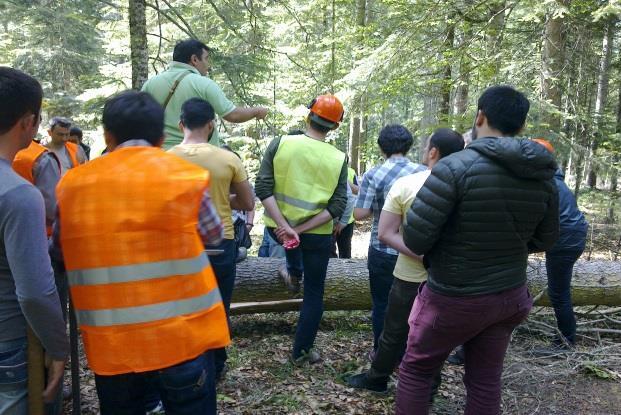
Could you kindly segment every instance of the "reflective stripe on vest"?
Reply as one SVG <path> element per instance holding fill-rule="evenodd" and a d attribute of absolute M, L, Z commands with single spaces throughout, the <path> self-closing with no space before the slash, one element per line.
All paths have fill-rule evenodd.
<path fill-rule="evenodd" d="M 209 309 L 222 301 L 219 289 L 215 288 L 206 294 L 197 297 L 181 300 L 172 301 L 149 305 L 123 308 L 96 310 L 76 310 L 76 317 L 79 325 L 98 327 L 131 324 L 146 323 L 194 313 L 200 311 Z"/>
<path fill-rule="evenodd" d="M 274 196 L 281 212 L 291 226 L 305 222 L 326 208 L 336 189 L 345 158 L 343 153 L 330 144 L 302 135 L 282 136 L 273 161 L 274 171 Z M 331 220 L 306 232 L 316 234 L 332 234 L 333 221 Z M 276 227 L 275 223 L 269 216 L 265 214 L 264 221 L 267 227 Z"/>
<path fill-rule="evenodd" d="M 97 375 L 109 375 L 144 372 L 166 368 L 194 358 L 208 350 L 228 346 L 230 339 L 226 315 L 216 280 L 197 229 L 201 202 L 209 183 L 209 172 L 156 147 L 127 147 L 118 149 L 66 173 L 57 188 L 61 243 L 74 307 L 79 324 L 89 365 Z"/>
<path fill-rule="evenodd" d="M 97 268 L 67 271 L 69 282 L 71 286 L 82 285 L 96 285 L 137 281 L 164 277 L 174 275 L 185 275 L 198 273 L 204 268 L 210 265 L 207 255 L 202 253 L 194 258 L 186 259 L 162 261 L 141 264 L 117 266 L 104 268 L 103 267 Z"/>
<path fill-rule="evenodd" d="M 326 203 L 314 203 L 308 202 L 304 200 L 298 199 L 279 193 L 275 192 L 274 196 L 276 200 L 286 203 L 290 205 L 298 207 L 302 209 L 309 210 L 325 209 L 329 205 Z"/>

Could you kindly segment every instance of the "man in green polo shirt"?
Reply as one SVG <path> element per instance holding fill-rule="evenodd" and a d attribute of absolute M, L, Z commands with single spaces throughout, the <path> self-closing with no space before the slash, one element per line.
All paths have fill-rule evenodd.
<path fill-rule="evenodd" d="M 189 39 L 177 43 L 173 52 L 173 59 L 166 71 L 149 79 L 143 86 L 142 91 L 149 93 L 165 108 L 165 137 L 164 147 L 169 148 L 182 142 L 183 134 L 179 127 L 181 108 L 184 102 L 191 98 L 198 97 L 208 101 L 214 109 L 216 114 L 228 122 L 241 123 L 254 119 L 264 119 L 267 114 L 267 109 L 263 107 L 238 107 L 227 98 L 220 87 L 212 80 L 206 76 L 209 66 L 208 59 L 210 49 L 203 43 L 194 39 Z M 219 147 L 220 140 L 216 129 L 210 143 Z"/>

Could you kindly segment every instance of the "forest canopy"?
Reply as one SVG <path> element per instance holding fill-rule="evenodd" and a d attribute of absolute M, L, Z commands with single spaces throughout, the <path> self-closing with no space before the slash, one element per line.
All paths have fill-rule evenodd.
<path fill-rule="evenodd" d="M 210 75 L 237 105 L 265 105 L 271 109 L 266 121 L 236 125 L 220 122 L 219 129 L 232 147 L 242 152 L 252 171 L 270 138 L 299 126 L 309 101 L 318 93 L 333 92 L 345 102 L 346 116 L 341 127 L 331 135 L 338 147 L 349 153 L 352 164 L 360 174 L 380 158 L 375 141 L 380 128 L 389 123 L 402 123 L 421 139 L 438 126 L 449 126 L 463 133 L 470 128 L 481 91 L 492 84 L 510 84 L 525 92 L 532 104 L 524 136 L 549 138 L 557 149 L 557 157 L 576 190 L 585 185 L 616 190 L 620 160 L 621 122 L 621 83 L 618 23 L 621 1 L 569 0 L 319 0 L 312 2 L 293 0 L 9 0 L 0 3 L 0 64 L 19 68 L 37 77 L 45 88 L 44 117 L 68 116 L 87 131 L 87 140 L 101 142 L 100 115 L 104 99 L 119 90 L 140 87 L 148 77 L 165 70 L 176 42 L 193 36 L 212 47 Z M 415 159 L 421 146 L 413 149 Z"/>

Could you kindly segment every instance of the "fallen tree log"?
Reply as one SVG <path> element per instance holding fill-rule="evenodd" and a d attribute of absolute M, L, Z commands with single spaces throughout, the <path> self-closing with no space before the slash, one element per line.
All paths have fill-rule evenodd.
<path fill-rule="evenodd" d="M 234 314 L 294 311 L 299 309 L 301 294 L 295 295 L 289 293 L 277 274 L 277 268 L 285 262 L 283 258 L 265 258 L 249 257 L 237 265 L 237 275 L 232 308 Z M 371 304 L 366 259 L 331 259 L 329 264 L 324 298 L 326 310 L 370 310 Z M 589 261 L 579 260 L 574 268 L 574 276 L 572 282 L 572 294 L 574 305 L 579 306 L 586 305 L 621 306 L 621 262 L 603 261 Z M 549 300 L 544 291 L 547 283 L 545 267 L 545 261 L 534 259 L 529 262 L 528 271 L 528 284 L 532 296 L 537 298 L 536 305 L 550 305 Z"/>

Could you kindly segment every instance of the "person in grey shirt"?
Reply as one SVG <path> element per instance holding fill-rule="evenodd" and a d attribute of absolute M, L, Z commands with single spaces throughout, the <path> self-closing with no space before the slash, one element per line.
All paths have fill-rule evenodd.
<path fill-rule="evenodd" d="M 48 245 L 45 230 L 45 209 L 42 195 L 34 186 L 16 174 L 11 165 L 16 153 L 29 145 L 38 128 L 42 98 L 42 90 L 38 81 L 23 72 L 5 67 L 0 67 L 0 414 L 28 414 L 27 399 L 26 337 L 28 324 L 40 340 L 51 362 L 49 366 L 47 384 L 42 396 L 47 403 L 53 401 L 60 386 L 69 346 L 48 252 Z"/>
<path fill-rule="evenodd" d="M 55 154 L 33 140 L 27 148 L 17 153 L 13 163 L 13 167 L 17 173 L 33 184 L 41 193 L 44 199 L 46 215 L 46 225 L 50 231 L 55 218 L 56 204 L 56 199 L 55 190 L 61 176 L 61 171 L 60 162 Z M 45 151 L 37 157 L 37 151 Z M 36 158 L 33 163 L 32 158 Z"/>

